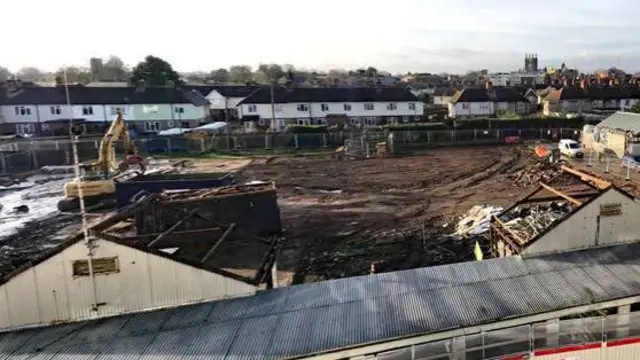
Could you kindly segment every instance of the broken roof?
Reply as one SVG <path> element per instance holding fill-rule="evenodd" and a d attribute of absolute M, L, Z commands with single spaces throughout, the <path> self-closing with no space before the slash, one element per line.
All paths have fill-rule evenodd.
<path fill-rule="evenodd" d="M 268 237 L 261 237 L 242 226 L 245 213 L 226 208 L 224 212 L 228 219 L 238 218 L 238 223 L 221 223 L 196 209 L 184 213 L 176 222 L 165 223 L 163 228 L 155 233 L 138 233 L 135 217 L 149 206 L 165 206 L 168 194 L 152 194 L 113 215 L 90 226 L 89 231 L 92 236 L 146 252 L 254 285 L 258 285 L 266 281 L 268 272 L 274 262 L 281 243 L 281 238 L 278 233 Z M 39 241 L 36 247 L 28 238 L 8 243 L 12 247 L 4 246 L 0 253 L 0 285 L 5 283 L 17 275 L 57 254 L 84 238 L 80 232 L 70 237 L 46 237 L 41 233 L 35 235 L 47 240 Z M 257 184 L 252 186 L 219 188 L 222 196 L 232 196 L 259 188 L 264 191 L 265 184 Z M 188 219 L 197 219 L 199 226 L 184 229 Z M 209 192 L 208 198 L 215 198 L 214 189 L 204 189 Z M 59 218 L 52 219 L 63 225 Z M 268 184 L 274 192 L 273 184 Z"/>
<path fill-rule="evenodd" d="M 620 111 L 613 114 L 605 119 L 596 126 L 599 128 L 606 128 L 615 129 L 623 131 L 629 131 L 635 134 L 640 133 L 640 114 L 627 112 L 620 112 Z"/>
<path fill-rule="evenodd" d="M 541 238 L 555 227 L 606 192 L 614 189 L 633 200 L 633 196 L 622 190 L 615 187 L 610 183 L 587 173 L 563 166 L 562 172 L 547 182 L 541 182 L 536 189 L 499 214 L 492 218 L 492 233 L 498 238 L 505 241 L 513 251 L 518 254 Z"/>
<path fill-rule="evenodd" d="M 529 315 L 539 315 L 539 321 L 556 318 L 554 311 L 567 310 L 575 314 L 583 313 L 605 302 L 616 300 L 623 304 L 632 303 L 632 297 L 640 295 L 640 243 L 614 246 L 531 258 L 508 257 L 348 278 L 264 291 L 252 296 L 74 323 L 0 333 L 0 357 L 10 359 L 38 357 L 73 358 L 116 358 L 124 360 L 145 359 L 151 357 L 181 360 L 199 358 L 232 359 L 274 359 L 303 357 L 432 334 L 442 333 L 447 330 L 473 328 L 476 333 L 485 325 L 509 319 L 505 327 L 530 324 Z M 451 335 L 442 334 L 442 339 L 448 339 Z"/>

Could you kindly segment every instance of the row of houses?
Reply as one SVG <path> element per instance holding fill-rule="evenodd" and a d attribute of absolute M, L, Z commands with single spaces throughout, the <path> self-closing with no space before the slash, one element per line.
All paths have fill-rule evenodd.
<path fill-rule="evenodd" d="M 287 125 L 322 125 L 333 119 L 350 126 L 377 126 L 382 124 L 418 121 L 423 117 L 423 105 L 409 90 L 393 88 L 297 88 L 242 86 L 206 86 L 166 87 L 86 86 L 78 85 L 47 87 L 24 86 L 18 80 L 6 83 L 0 94 L 0 132 L 4 134 L 37 134 L 55 131 L 60 124 L 68 124 L 70 120 L 91 124 L 103 124 L 113 119 L 117 111 L 123 112 L 128 122 L 141 133 L 154 133 L 171 128 L 193 128 L 213 121 L 224 120 L 231 121 L 245 131 L 269 130 L 282 131 Z"/>
<path fill-rule="evenodd" d="M 445 94 L 438 99 L 440 106 L 444 100 L 448 108 L 449 117 L 456 118 L 490 117 L 499 116 L 505 111 L 517 115 L 523 115 L 540 112 L 545 116 L 556 116 L 568 114 L 584 114 L 592 112 L 602 112 L 627 111 L 640 101 L 640 87 L 632 85 L 618 85 L 614 84 L 604 85 L 587 84 L 584 80 L 576 84 L 565 84 L 561 86 L 535 87 L 521 87 L 493 86 L 489 81 L 484 88 L 468 88 L 457 91 L 449 99 Z"/>

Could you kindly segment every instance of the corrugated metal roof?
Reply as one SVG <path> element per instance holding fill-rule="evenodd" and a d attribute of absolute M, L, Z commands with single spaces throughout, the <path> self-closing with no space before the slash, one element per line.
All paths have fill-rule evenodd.
<path fill-rule="evenodd" d="M 630 131 L 635 134 L 640 132 L 640 114 L 625 112 L 616 112 L 599 123 L 596 127 L 603 128 L 608 128 L 617 129 L 625 131 Z"/>
<path fill-rule="evenodd" d="M 48 359 L 197 359 L 271 359 L 299 356 L 369 343 L 475 325 L 640 294 L 640 243 L 525 259 L 510 257 L 336 280 L 267 291 L 254 296 L 199 304 L 170 309 L 77 323 L 0 334 L 0 358 L 36 357 Z"/>

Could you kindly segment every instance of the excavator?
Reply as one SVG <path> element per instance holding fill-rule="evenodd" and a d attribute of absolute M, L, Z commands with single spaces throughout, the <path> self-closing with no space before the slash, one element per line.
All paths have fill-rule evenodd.
<path fill-rule="evenodd" d="M 144 173 L 146 169 L 145 160 L 139 155 L 135 146 L 129 136 L 123 114 L 120 110 L 101 141 L 99 148 L 99 158 L 91 164 L 81 165 L 84 175 L 79 179 L 75 179 L 65 184 L 64 189 L 65 198 L 58 203 L 58 211 L 67 212 L 80 209 L 79 194 L 79 188 L 82 188 L 83 196 L 86 206 L 91 206 L 99 203 L 108 198 L 115 197 L 116 181 L 125 181 Z M 122 138 L 124 142 L 125 156 L 123 161 L 117 163 L 115 149 L 116 142 Z"/>

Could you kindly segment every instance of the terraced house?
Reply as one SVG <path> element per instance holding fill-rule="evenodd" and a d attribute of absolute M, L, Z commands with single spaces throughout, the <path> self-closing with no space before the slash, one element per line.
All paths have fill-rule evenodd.
<path fill-rule="evenodd" d="M 567 84 L 559 88 L 550 87 L 540 92 L 540 103 L 542 106 L 544 115 L 550 116 L 562 113 L 577 113 L 579 114 L 595 110 L 608 111 L 624 111 L 629 110 L 632 106 L 640 101 L 640 87 L 633 85 L 619 85 L 612 82 L 606 85 L 594 84 L 590 84 L 583 80 L 577 84 Z"/>
<path fill-rule="evenodd" d="M 521 88 L 501 86 L 493 86 L 489 81 L 484 88 L 467 88 L 457 92 L 453 97 L 448 105 L 449 109 L 449 117 L 456 118 L 491 117 L 499 115 L 507 112 L 520 115 L 531 113 L 535 110 L 535 105 L 528 97 L 527 92 L 528 88 Z"/>
<path fill-rule="evenodd" d="M 321 125 L 331 123 L 336 123 L 356 127 L 371 127 L 386 124 L 405 123 L 419 121 L 423 118 L 424 106 L 409 90 L 401 88 L 291 88 L 278 87 L 271 89 L 267 87 L 258 89 L 237 104 L 239 117 L 244 124 L 245 130 L 252 131 L 260 128 L 275 131 L 280 131 L 288 125 Z"/>
<path fill-rule="evenodd" d="M 103 124 L 114 119 L 117 111 L 122 111 L 128 123 L 142 133 L 153 133 L 172 127 L 196 127 L 209 121 L 210 116 L 209 101 L 197 91 L 170 87 L 86 87 L 82 85 L 70 85 L 68 89 L 71 106 L 67 106 L 67 90 L 64 86 L 46 87 L 23 87 L 19 81 L 10 81 L 0 90 L 0 132 L 4 134 L 29 134 L 50 133 L 62 124 L 68 124 L 71 119 L 77 123 L 94 124 Z"/>

